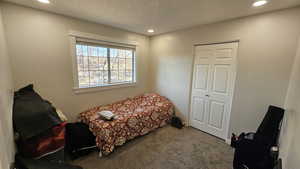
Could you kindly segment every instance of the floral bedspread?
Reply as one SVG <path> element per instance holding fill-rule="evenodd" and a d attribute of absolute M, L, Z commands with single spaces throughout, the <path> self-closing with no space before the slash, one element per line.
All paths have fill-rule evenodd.
<path fill-rule="evenodd" d="M 151 131 L 155 130 L 156 128 L 164 126 L 170 120 L 173 113 L 173 104 L 166 98 L 154 93 L 146 94 L 107 105 L 103 106 L 96 107 L 84 112 L 80 113 L 79 119 L 83 122 L 89 125 L 90 129 L 96 137 L 96 143 L 102 152 L 106 155 L 110 153 L 114 150 L 115 146 L 119 146 L 124 144 L 128 140 L 132 139 L 138 136 L 144 135 Z M 109 121 L 105 120 L 100 117 L 97 112 L 101 111 L 106 110 L 112 111 L 116 115 L 113 121 Z"/>

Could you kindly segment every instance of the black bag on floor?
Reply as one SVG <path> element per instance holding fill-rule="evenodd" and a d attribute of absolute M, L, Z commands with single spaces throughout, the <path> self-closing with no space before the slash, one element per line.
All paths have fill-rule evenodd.
<path fill-rule="evenodd" d="M 180 118 L 175 116 L 173 116 L 171 120 L 171 125 L 176 128 L 180 129 L 183 128 L 184 125 L 183 124 Z"/>
<path fill-rule="evenodd" d="M 72 159 L 76 158 L 83 155 L 87 154 L 92 151 L 97 149 L 95 140 L 96 138 L 93 134 L 89 129 L 88 125 L 87 125 L 83 123 L 68 123 L 66 126 L 66 150 L 70 155 Z"/>

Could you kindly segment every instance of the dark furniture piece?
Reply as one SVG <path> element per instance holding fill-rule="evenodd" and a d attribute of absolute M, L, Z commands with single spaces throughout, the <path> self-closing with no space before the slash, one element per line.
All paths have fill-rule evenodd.
<path fill-rule="evenodd" d="M 65 161 L 65 150 L 63 147 L 62 149 L 52 153 L 50 153 L 40 158 L 39 159 L 39 160 L 43 160 L 51 162 L 60 163 L 66 162 Z"/>
<path fill-rule="evenodd" d="M 66 133 L 65 137 L 66 141 L 66 145 L 65 149 L 71 159 L 75 159 L 81 156 L 88 154 L 93 151 L 98 150 L 97 146 L 96 145 L 96 138 L 93 134 L 89 129 L 89 126 L 83 123 L 78 122 L 76 123 L 68 123 L 66 126 Z"/>
<path fill-rule="evenodd" d="M 276 152 L 272 152 L 271 149 L 273 146 L 277 146 L 278 137 L 280 130 L 281 124 L 284 114 L 284 109 L 274 106 L 269 106 L 268 111 L 258 129 L 255 133 L 243 133 L 237 138 L 233 133 L 232 145 L 235 149 L 234 159 L 233 164 L 233 169 L 273 169 L 276 163 L 278 156 Z"/>
<path fill-rule="evenodd" d="M 65 145 L 65 125 L 66 123 L 62 121 L 58 115 L 55 107 L 48 101 L 42 98 L 34 89 L 32 84 L 20 89 L 14 93 L 13 116 L 13 122 L 15 135 L 15 139 L 16 145 L 18 149 L 18 153 L 24 157 L 29 158 L 35 159 L 48 156 L 51 157 L 50 154 L 52 154 L 57 157 L 54 152 L 58 152 L 58 151 L 63 149 Z M 62 158 L 56 159 L 64 162 L 64 159 Z M 64 157 L 62 152 L 61 155 L 62 153 L 61 157 Z"/>
<path fill-rule="evenodd" d="M 282 159 L 279 159 L 276 164 L 274 168 L 275 169 L 282 169 Z"/>
<path fill-rule="evenodd" d="M 16 155 L 15 166 L 16 169 L 83 169 L 82 167 L 70 165 L 65 163 L 61 163 L 53 162 L 46 160 L 36 160 L 22 157 L 18 155 Z"/>

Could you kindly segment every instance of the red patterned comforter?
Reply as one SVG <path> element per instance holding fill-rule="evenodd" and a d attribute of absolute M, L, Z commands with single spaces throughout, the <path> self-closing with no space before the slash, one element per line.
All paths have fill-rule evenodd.
<path fill-rule="evenodd" d="M 96 107 L 84 112 L 80 113 L 80 120 L 85 123 L 89 125 L 90 129 L 96 137 L 96 141 L 97 145 L 104 154 L 108 154 L 112 152 L 115 146 L 119 146 L 124 144 L 128 140 L 132 139 L 138 136 L 147 134 L 147 133 L 165 125 L 170 119 L 173 113 L 173 104 L 166 98 L 157 94 L 151 93 L 150 94 L 146 94 L 107 105 L 103 106 Z M 108 121 L 101 119 L 97 113 L 98 111 L 108 110 L 113 112 L 116 116 L 114 120 Z"/>

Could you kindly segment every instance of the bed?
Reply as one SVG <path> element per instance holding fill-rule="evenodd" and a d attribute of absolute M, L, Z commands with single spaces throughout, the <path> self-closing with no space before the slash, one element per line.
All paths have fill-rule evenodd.
<path fill-rule="evenodd" d="M 112 104 L 96 107 L 81 113 L 80 112 L 79 119 L 88 125 L 90 129 L 96 137 L 96 146 L 100 149 L 100 153 L 106 155 L 112 152 L 116 146 L 121 146 L 127 141 L 132 139 L 138 136 L 144 135 L 158 128 L 166 125 L 170 120 L 172 116 L 174 111 L 174 107 L 172 103 L 165 97 L 159 95 L 155 93 L 148 93 L 133 98 L 129 98 Z M 108 110 L 113 112 L 116 116 L 113 121 L 108 121 L 103 119 L 99 116 L 97 112 L 105 110 Z"/>

